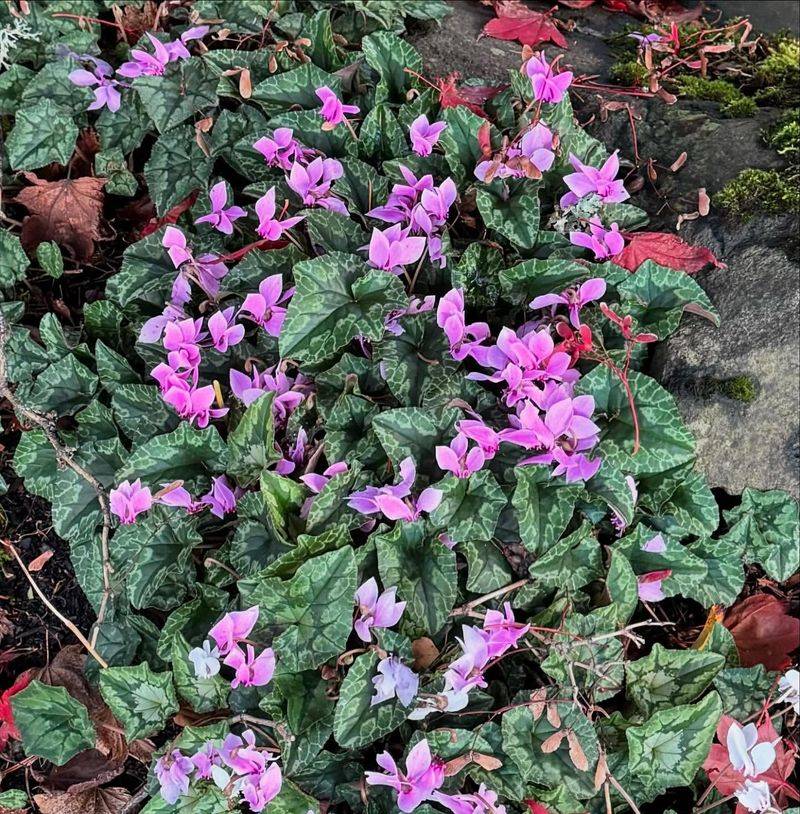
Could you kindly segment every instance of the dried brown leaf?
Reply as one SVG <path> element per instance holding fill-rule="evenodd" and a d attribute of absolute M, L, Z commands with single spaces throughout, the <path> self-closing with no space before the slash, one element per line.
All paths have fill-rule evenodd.
<path fill-rule="evenodd" d="M 82 751 L 62 766 L 57 766 L 52 769 L 46 780 L 46 785 L 49 790 L 54 792 L 69 791 L 73 794 L 86 791 L 109 782 L 121 774 L 124 769 L 124 757 L 122 761 L 111 759 L 96 749 Z"/>
<path fill-rule="evenodd" d="M 541 749 L 543 753 L 548 754 L 556 751 L 560 746 L 564 738 L 568 734 L 564 731 L 557 731 L 542 742 Z"/>
<path fill-rule="evenodd" d="M 245 68 L 241 71 L 239 79 L 239 93 L 243 99 L 249 99 L 252 94 L 252 84 L 250 70 Z"/>
<path fill-rule="evenodd" d="M 121 788 L 95 788 L 75 794 L 67 792 L 57 792 L 34 795 L 34 801 L 40 810 L 41 814 L 119 814 L 131 798 L 130 793 Z"/>
<path fill-rule="evenodd" d="M 35 573 L 41 570 L 52 557 L 54 553 L 52 550 L 46 550 L 28 564 L 28 570 Z"/>
<path fill-rule="evenodd" d="M 427 670 L 435 661 L 439 656 L 439 650 L 431 639 L 427 637 L 420 637 L 412 642 L 413 667 L 417 672 Z"/>
<path fill-rule="evenodd" d="M 558 729 L 561 725 L 561 719 L 555 704 L 548 704 L 546 708 L 546 715 L 547 719 L 551 726 Z"/>
<path fill-rule="evenodd" d="M 530 697 L 531 703 L 529 707 L 533 716 L 534 720 L 539 720 L 544 712 L 546 704 L 546 700 L 547 692 L 545 688 L 540 688 L 531 692 Z"/>
<path fill-rule="evenodd" d="M 578 739 L 573 730 L 567 730 L 567 739 L 569 746 L 569 757 L 576 769 L 583 772 L 588 771 L 589 763 L 584 751 Z"/>

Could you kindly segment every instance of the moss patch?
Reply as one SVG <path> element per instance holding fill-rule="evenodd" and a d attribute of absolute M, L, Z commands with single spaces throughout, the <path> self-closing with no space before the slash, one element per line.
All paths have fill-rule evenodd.
<path fill-rule="evenodd" d="M 731 399 L 745 403 L 750 403 L 755 400 L 758 391 L 757 386 L 753 379 L 745 375 L 742 375 L 719 382 L 717 388 L 719 393 Z"/>
<path fill-rule="evenodd" d="M 748 117 L 754 115 L 756 111 L 756 104 L 753 99 L 744 95 L 740 89 L 728 81 L 720 79 L 710 79 L 692 75 L 686 75 L 678 78 L 678 89 L 681 95 L 691 98 L 712 101 L 720 103 L 720 112 L 729 117 Z"/>
<path fill-rule="evenodd" d="M 794 163 L 800 162 L 800 108 L 794 108 L 786 113 L 765 135 L 765 141 L 767 145 L 774 149 L 781 155 L 786 156 L 788 160 Z"/>
<path fill-rule="evenodd" d="M 715 205 L 735 218 L 746 220 L 758 213 L 773 214 L 789 213 L 800 214 L 800 186 L 796 171 L 786 171 L 782 173 L 775 170 L 745 169 L 713 197 Z"/>
<path fill-rule="evenodd" d="M 800 106 L 800 40 L 790 36 L 783 36 L 775 39 L 771 45 L 769 54 L 756 66 L 756 78 L 762 87 L 755 94 L 759 103 L 788 107 Z"/>
<path fill-rule="evenodd" d="M 615 62 L 609 69 L 609 75 L 612 81 L 621 85 L 632 87 L 641 87 L 647 79 L 648 73 L 645 67 L 635 59 Z"/>

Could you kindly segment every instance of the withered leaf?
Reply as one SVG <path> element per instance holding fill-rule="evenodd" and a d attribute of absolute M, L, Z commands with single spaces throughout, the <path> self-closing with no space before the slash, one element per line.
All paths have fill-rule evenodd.
<path fill-rule="evenodd" d="M 561 725 L 561 719 L 556 706 L 553 704 L 548 704 L 546 708 L 546 717 L 551 726 L 558 729 Z"/>
<path fill-rule="evenodd" d="M 121 774 L 124 768 L 124 757 L 121 761 L 108 757 L 96 749 L 82 751 L 62 766 L 56 766 L 49 774 L 46 784 L 49 789 L 57 792 L 69 790 L 73 794 L 89 790 L 108 782 Z"/>
<path fill-rule="evenodd" d="M 588 771 L 589 765 L 588 760 L 580 743 L 573 730 L 567 730 L 567 739 L 569 746 L 569 757 L 576 769 L 583 772 Z"/>
<path fill-rule="evenodd" d="M 541 749 L 543 753 L 548 754 L 556 751 L 560 746 L 567 733 L 564 731 L 557 731 L 542 742 Z"/>
<path fill-rule="evenodd" d="M 23 222 L 21 241 L 26 250 L 33 251 L 41 242 L 52 240 L 67 251 L 78 262 L 86 262 L 94 252 L 94 241 L 101 238 L 99 227 L 104 198 L 103 188 L 107 180 L 102 178 L 85 177 L 55 181 L 45 181 L 30 173 L 23 173 L 32 186 L 23 188 L 14 199 L 27 208 L 31 214 Z"/>
<path fill-rule="evenodd" d="M 66 792 L 57 792 L 34 795 L 34 800 L 42 814 L 119 814 L 131 798 L 130 793 L 121 788 L 96 788 L 73 794 Z"/>
<path fill-rule="evenodd" d="M 412 652 L 414 660 L 413 665 L 415 670 L 420 671 L 426 670 L 439 657 L 439 650 L 431 639 L 427 637 L 422 637 L 412 641 Z"/>

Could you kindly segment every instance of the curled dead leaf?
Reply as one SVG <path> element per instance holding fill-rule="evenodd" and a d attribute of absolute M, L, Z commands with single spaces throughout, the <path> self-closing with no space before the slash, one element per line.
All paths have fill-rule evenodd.
<path fill-rule="evenodd" d="M 28 570 L 35 573 L 41 570 L 52 557 L 54 552 L 51 550 L 46 550 L 28 564 Z"/>
<path fill-rule="evenodd" d="M 688 156 L 687 152 L 683 151 L 677 158 L 670 167 L 670 170 L 674 173 L 684 166 L 687 160 Z"/>
<path fill-rule="evenodd" d="M 412 642 L 413 667 L 417 672 L 427 670 L 439 656 L 439 650 L 431 639 L 427 637 L 420 637 Z"/>
<path fill-rule="evenodd" d="M 700 188 L 698 191 L 698 210 L 702 218 L 708 215 L 710 210 L 710 198 L 707 193 L 705 188 Z"/>
<path fill-rule="evenodd" d="M 544 712 L 546 704 L 546 700 L 547 692 L 545 688 L 540 688 L 531 692 L 530 697 L 531 702 L 529 706 L 534 720 L 539 720 Z"/>
<path fill-rule="evenodd" d="M 34 801 L 42 814 L 119 814 L 132 797 L 129 792 L 121 788 L 95 788 L 75 794 L 67 792 L 53 792 L 34 795 Z"/>
<path fill-rule="evenodd" d="M 249 99 L 252 94 L 252 84 L 250 70 L 245 68 L 240 72 L 238 87 L 240 96 L 244 99 Z"/>
<path fill-rule="evenodd" d="M 494 756 L 481 753 L 477 753 L 473 752 L 472 755 L 473 762 L 482 768 L 487 771 L 495 771 L 503 767 L 503 762 Z"/>
<path fill-rule="evenodd" d="M 608 768 L 605 753 L 601 751 L 596 768 L 594 776 L 594 786 L 595 790 L 599 790 L 604 783 L 606 782 L 608 774 Z"/>

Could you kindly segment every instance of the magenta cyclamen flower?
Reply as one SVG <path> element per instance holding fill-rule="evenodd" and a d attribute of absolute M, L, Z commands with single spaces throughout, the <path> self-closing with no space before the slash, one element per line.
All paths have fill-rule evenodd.
<path fill-rule="evenodd" d="M 135 48 L 131 50 L 132 61 L 125 62 L 116 70 L 119 75 L 129 78 L 133 78 L 144 75 L 163 75 L 165 67 L 173 59 L 167 46 L 147 31 L 147 36 L 154 49 L 154 54 Z"/>
<path fill-rule="evenodd" d="M 552 306 L 554 311 L 561 304 L 568 308 L 570 321 L 575 328 L 580 328 L 580 310 L 590 302 L 601 299 L 606 292 L 606 281 L 601 278 L 591 278 L 580 285 L 577 289 L 573 288 L 567 289 L 561 294 L 547 294 L 536 297 L 530 304 L 530 308 L 537 309 Z"/>
<path fill-rule="evenodd" d="M 123 481 L 114 489 L 109 491 L 109 510 L 118 517 L 122 525 L 133 524 L 139 514 L 147 511 L 152 507 L 153 501 L 150 489 L 142 486 L 140 478 L 131 483 L 127 480 Z"/>
<path fill-rule="evenodd" d="M 331 188 L 334 181 L 343 176 L 343 169 L 341 163 L 334 159 L 318 157 L 305 167 L 297 161 L 292 165 L 287 180 L 287 185 L 301 198 L 303 205 L 312 206 L 316 205 L 344 215 L 349 214 L 343 201 L 331 193 Z"/>
<path fill-rule="evenodd" d="M 244 326 L 236 324 L 234 320 L 234 308 L 230 307 L 216 312 L 208 319 L 208 332 L 211 338 L 213 347 L 218 351 L 223 353 L 243 340 L 245 331 Z"/>
<path fill-rule="evenodd" d="M 503 441 L 517 445 L 527 449 L 543 451 L 537 458 L 526 459 L 526 463 L 551 463 L 553 451 L 557 444 L 567 447 L 569 452 L 580 451 L 590 448 L 598 441 L 599 429 L 590 419 L 594 409 L 594 400 L 592 396 L 585 395 L 572 398 L 568 397 L 550 406 L 541 419 L 538 407 L 531 401 L 522 402 L 517 416 L 510 415 L 511 428 L 501 431 Z"/>
<path fill-rule="evenodd" d="M 513 610 L 509 602 L 505 602 L 503 611 L 488 609 L 484 619 L 483 628 L 489 635 L 488 646 L 489 658 L 496 658 L 515 646 L 519 640 L 530 630 L 530 625 L 524 625 L 515 621 Z"/>
<path fill-rule="evenodd" d="M 569 160 L 576 172 L 565 175 L 564 181 L 571 191 L 561 197 L 560 204 L 563 207 L 571 206 L 581 199 L 589 195 L 596 194 L 603 203 L 616 203 L 624 201 L 630 197 L 622 180 L 616 180 L 619 169 L 618 151 L 615 151 L 604 163 L 600 169 L 583 164 L 576 156 L 571 154 Z"/>
<path fill-rule="evenodd" d="M 271 137 L 266 136 L 259 139 L 253 144 L 253 148 L 263 155 L 268 166 L 278 167 L 289 172 L 294 162 L 306 163 L 315 152 L 305 147 L 293 137 L 293 130 L 289 128 L 276 128 Z"/>
<path fill-rule="evenodd" d="M 257 232 L 265 240 L 275 241 L 279 239 L 285 230 L 291 228 L 303 220 L 303 216 L 292 217 L 281 220 L 275 217 L 276 209 L 275 195 L 276 196 L 275 188 L 271 187 L 255 204 L 255 210 L 259 220 Z"/>
<path fill-rule="evenodd" d="M 482 451 L 486 460 L 492 459 L 498 451 L 502 437 L 500 433 L 485 424 L 482 420 L 476 419 L 465 419 L 458 422 L 456 426 L 459 433 L 476 442 Z"/>
<path fill-rule="evenodd" d="M 360 108 L 353 105 L 345 105 L 328 86 L 324 86 L 314 91 L 323 104 L 319 114 L 324 118 L 323 130 L 329 130 L 346 121 L 345 115 L 354 115 L 360 113 Z"/>
<path fill-rule="evenodd" d="M 446 128 L 447 124 L 443 122 L 438 122 L 430 123 L 427 116 L 423 114 L 414 120 L 410 126 L 409 131 L 413 151 L 417 154 L 424 157 L 429 156 L 432 152 L 434 146 L 438 141 L 441 134 Z"/>
<path fill-rule="evenodd" d="M 556 104 L 563 99 L 573 79 L 573 73 L 568 71 L 555 73 L 553 69 L 555 63 L 547 63 L 543 53 L 536 53 L 526 63 L 526 72 L 531 81 L 534 100 Z"/>
<path fill-rule="evenodd" d="M 97 110 L 107 106 L 110 112 L 115 112 L 119 110 L 121 103 L 121 95 L 118 89 L 120 83 L 111 78 L 113 74 L 113 67 L 105 61 L 92 57 L 88 57 L 94 64 L 93 72 L 83 69 L 76 69 L 67 76 L 73 84 L 83 87 L 94 87 L 94 100 L 86 110 Z"/>
<path fill-rule="evenodd" d="M 437 308 L 437 325 L 442 328 L 450 344 L 450 355 L 457 361 L 462 361 L 468 356 L 472 356 L 482 365 L 487 349 L 481 346 L 482 342 L 490 336 L 490 330 L 488 324 L 483 322 L 477 322 L 467 325 L 465 319 L 463 292 L 459 289 L 453 289 L 442 297 Z"/>
<path fill-rule="evenodd" d="M 219 292 L 219 281 L 225 277 L 228 272 L 227 267 L 216 257 L 212 255 L 205 255 L 195 258 L 188 247 L 185 235 L 177 228 L 173 226 L 167 226 L 161 244 L 166 248 L 175 268 L 181 271 L 173 286 L 172 301 L 184 304 L 190 300 L 189 278 L 193 279 L 209 297 L 215 298 Z"/>
<path fill-rule="evenodd" d="M 273 414 L 277 424 L 283 425 L 291 413 L 304 401 L 309 390 L 306 383 L 306 379 L 300 375 L 293 381 L 275 366 L 261 373 L 254 366 L 252 378 L 244 373 L 231 369 L 230 374 L 230 383 L 233 394 L 247 406 L 266 392 L 276 393 L 273 403 Z"/>
<path fill-rule="evenodd" d="M 647 602 L 656 602 L 664 600 L 666 597 L 663 590 L 663 581 L 672 575 L 671 569 L 664 569 L 647 573 L 638 577 L 638 595 L 641 600 Z"/>
<path fill-rule="evenodd" d="M 168 352 L 168 362 L 170 367 L 176 370 L 196 368 L 200 364 L 201 358 L 200 343 L 205 337 L 202 328 L 203 319 L 186 319 L 167 323 L 164 330 L 163 345 Z"/>
<path fill-rule="evenodd" d="M 166 48 L 170 57 L 170 61 L 182 59 L 189 59 L 191 55 L 186 46 L 189 41 L 202 39 L 209 32 L 209 26 L 197 26 L 188 29 L 180 35 L 179 39 L 173 41 L 166 44 Z"/>
<path fill-rule="evenodd" d="M 154 768 L 154 772 L 160 785 L 160 793 L 164 800 L 171 805 L 175 804 L 181 796 L 188 794 L 191 776 L 194 770 L 194 763 L 179 750 L 175 749 L 159 758 Z"/>
<path fill-rule="evenodd" d="M 417 262 L 424 252 L 426 243 L 425 237 L 419 237 L 409 236 L 407 229 L 403 229 L 400 224 L 396 224 L 384 230 L 373 229 L 372 236 L 368 247 L 369 251 L 369 264 L 376 268 L 385 270 L 399 275 L 403 273 L 403 267 Z"/>
<path fill-rule="evenodd" d="M 371 707 L 396 697 L 404 707 L 408 707 L 414 699 L 417 693 L 419 685 L 419 676 L 409 668 L 396 656 L 388 656 L 379 662 L 377 668 L 378 674 L 371 679 L 375 689 L 375 694 L 371 700 Z"/>
<path fill-rule="evenodd" d="M 482 468 L 485 461 L 485 456 L 480 446 L 475 446 L 467 452 L 469 441 L 466 435 L 458 433 L 448 446 L 437 446 L 435 450 L 436 461 L 441 469 L 451 472 L 458 478 L 465 479 Z"/>
<path fill-rule="evenodd" d="M 332 464 L 325 469 L 322 474 L 314 473 L 305 474 L 300 476 L 300 480 L 307 486 L 312 493 L 319 494 L 332 477 L 338 474 L 348 471 L 348 464 L 343 461 L 339 461 Z"/>
<path fill-rule="evenodd" d="M 449 216 L 449 212 L 457 197 L 457 188 L 452 178 L 447 178 L 437 187 L 422 190 L 419 203 L 413 208 L 410 221 L 412 230 L 421 231 L 429 235 L 445 225 Z"/>
<path fill-rule="evenodd" d="M 250 687 L 255 686 L 264 686 L 271 681 L 275 668 L 275 655 L 272 648 L 266 648 L 256 657 L 253 645 L 247 644 L 245 652 L 238 646 L 234 647 L 223 661 L 225 665 L 234 669 L 235 676 L 231 683 L 231 688 L 235 689 L 240 686 Z"/>
<path fill-rule="evenodd" d="M 240 313 L 260 326 L 271 336 L 278 337 L 286 315 L 286 308 L 281 305 L 292 296 L 294 289 L 289 287 L 284 293 L 282 274 L 275 274 L 264 279 L 259 285 L 259 292 L 248 294 L 243 302 Z"/>
<path fill-rule="evenodd" d="M 259 606 L 254 606 L 244 611 L 235 611 L 225 614 L 210 630 L 208 635 L 214 640 L 221 655 L 227 655 L 233 648 L 250 635 L 259 618 Z"/>
<path fill-rule="evenodd" d="M 482 673 L 490 659 L 489 648 L 489 637 L 482 631 L 475 627 L 464 625 L 462 629 L 462 638 L 458 639 L 462 649 L 462 654 L 458 659 L 451 663 L 445 674 L 445 690 L 452 691 L 457 694 L 467 693 L 474 687 L 484 688 L 488 685 Z"/>
<path fill-rule="evenodd" d="M 248 775 L 241 790 L 242 796 L 249 806 L 251 811 L 257 813 L 263 811 L 267 806 L 280 792 L 282 785 L 282 776 L 280 766 L 276 763 L 272 763 L 262 773 Z"/>
<path fill-rule="evenodd" d="M 599 219 L 595 217 L 589 220 L 589 233 L 576 231 L 570 232 L 570 243 L 593 251 L 596 260 L 601 261 L 619 254 L 625 246 L 625 241 L 616 223 L 611 224 L 611 228 L 606 230 Z"/>
<path fill-rule="evenodd" d="M 450 795 L 436 791 L 431 798 L 445 807 L 454 814 L 506 814 L 505 806 L 498 804 L 498 796 L 496 792 L 487 788 L 485 784 L 481 783 L 476 793 Z"/>
<path fill-rule="evenodd" d="M 396 587 L 390 587 L 379 595 L 377 582 L 373 577 L 359 587 L 355 595 L 359 614 L 354 623 L 354 630 L 361 640 L 368 643 L 372 641 L 371 628 L 390 628 L 398 622 L 406 606 L 406 601 L 396 602 Z"/>
<path fill-rule="evenodd" d="M 397 805 L 401 812 L 410 812 L 430 797 L 433 792 L 443 784 L 445 775 L 443 761 L 432 756 L 427 741 L 423 739 L 410 750 L 406 760 L 406 772 L 400 771 L 391 755 L 387 751 L 376 756 L 376 761 L 385 773 L 366 771 L 366 784 L 388 786 L 398 792 Z"/>
<path fill-rule="evenodd" d="M 221 518 L 225 515 L 235 511 L 238 499 L 243 493 L 239 487 L 232 488 L 226 476 L 224 475 L 217 477 L 212 477 L 212 486 L 209 492 L 200 498 L 200 504 L 209 506 L 211 513 L 217 517 Z"/>
<path fill-rule="evenodd" d="M 231 235 L 233 231 L 233 221 L 245 216 L 247 212 L 241 207 L 233 205 L 227 208 L 227 187 L 225 181 L 220 181 L 211 188 L 209 195 L 211 206 L 211 212 L 195 220 L 195 224 L 208 223 L 215 229 L 226 235 Z"/>
<path fill-rule="evenodd" d="M 519 143 L 520 153 L 528 159 L 539 171 L 544 172 L 550 169 L 555 159 L 554 148 L 554 139 L 552 131 L 544 124 L 540 122 L 525 133 Z"/>
<path fill-rule="evenodd" d="M 399 164 L 398 168 L 405 181 L 405 184 L 394 184 L 385 205 L 376 207 L 368 211 L 367 216 L 390 223 L 398 223 L 410 220 L 412 209 L 419 202 L 422 192 L 427 189 L 432 190 L 434 186 L 433 175 L 426 175 L 419 179 L 405 166 Z"/>

